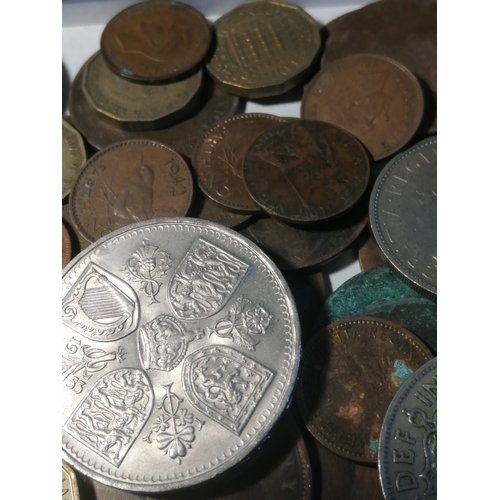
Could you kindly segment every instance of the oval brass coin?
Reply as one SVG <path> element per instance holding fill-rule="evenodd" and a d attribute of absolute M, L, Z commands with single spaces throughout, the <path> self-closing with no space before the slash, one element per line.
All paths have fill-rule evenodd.
<path fill-rule="evenodd" d="M 384 417 L 391 401 L 401 385 L 412 373 L 434 356 L 420 339 L 407 330 L 389 321 L 366 316 L 350 318 L 333 323 L 318 331 L 306 346 L 298 386 L 297 399 L 300 412 L 309 431 L 321 443 L 335 453 L 358 462 L 376 464 L 379 438 Z"/>
<path fill-rule="evenodd" d="M 424 106 L 422 89 L 415 76 L 405 67 L 393 60 L 382 56 L 367 54 L 360 54 L 346 57 L 335 61 L 320 71 L 308 85 L 303 97 L 301 107 L 301 118 L 325 121 L 341 127 L 356 137 L 369 151 L 374 161 L 387 157 L 403 148 L 417 132 L 422 119 Z"/>
<path fill-rule="evenodd" d="M 227 92 L 250 98 L 258 98 L 281 94 L 293 88 L 306 77 L 319 51 L 320 45 L 320 37 L 317 22 L 299 6 L 272 1 L 247 3 L 239 6 L 219 18 L 215 23 L 217 43 L 214 53 L 207 65 L 207 69 L 216 82 Z"/>
<path fill-rule="evenodd" d="M 142 2 L 124 9 L 108 22 L 103 31 L 101 39 L 101 48 L 103 56 L 110 68 L 121 76 L 135 80 L 150 81 L 159 81 L 178 76 L 190 70 L 202 61 L 210 46 L 211 36 L 209 25 L 201 13 L 189 5 L 175 1 L 160 1 L 156 2 Z"/>

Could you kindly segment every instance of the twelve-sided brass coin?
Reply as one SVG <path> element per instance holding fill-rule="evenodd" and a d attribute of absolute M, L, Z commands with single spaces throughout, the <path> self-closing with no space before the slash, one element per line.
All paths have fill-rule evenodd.
<path fill-rule="evenodd" d="M 268 434 L 288 403 L 297 374 L 300 349 L 300 327 L 292 295 L 283 277 L 268 257 L 253 244 L 233 231 L 215 223 L 190 218 L 163 218 L 131 225 L 101 239 L 82 252 L 64 272 L 62 282 L 62 440 L 63 458 L 81 472 L 110 486 L 141 492 L 160 492 L 200 483 L 226 470 L 246 457 Z"/>
<path fill-rule="evenodd" d="M 62 121 L 62 198 L 65 198 L 69 194 L 71 186 L 78 173 L 85 163 L 87 158 L 86 151 L 82 137 L 79 132 L 64 119 Z"/>
<path fill-rule="evenodd" d="M 119 12 L 105 27 L 101 39 L 101 48 L 103 56 L 110 68 L 121 76 L 135 80 L 150 81 L 159 81 L 179 76 L 190 70 L 202 61 L 210 45 L 211 37 L 209 25 L 201 13 L 192 7 L 181 2 L 166 0 L 160 1 L 138 3 Z"/>

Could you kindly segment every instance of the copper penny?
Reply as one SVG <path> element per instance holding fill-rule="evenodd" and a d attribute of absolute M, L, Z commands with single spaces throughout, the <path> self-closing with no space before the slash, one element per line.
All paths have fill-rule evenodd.
<path fill-rule="evenodd" d="M 338 125 L 352 134 L 367 148 L 374 161 L 388 156 L 403 148 L 417 132 L 422 119 L 424 106 L 422 89 L 417 79 L 406 67 L 391 59 L 381 56 L 369 54 L 358 54 L 339 59 L 324 68 L 314 77 L 305 90 L 301 106 L 301 117 L 312 120 L 320 120 Z"/>
<path fill-rule="evenodd" d="M 286 124 L 287 120 L 273 115 L 254 113 L 248 113 L 232 117 L 212 127 L 199 142 L 193 156 L 193 165 L 196 171 L 199 188 L 212 200 L 230 210 L 246 213 L 257 213 L 262 211 L 250 196 L 245 186 L 242 176 L 243 161 L 250 146 L 264 132 L 282 123 Z"/>
<path fill-rule="evenodd" d="M 62 205 L 62 213 L 63 223 L 67 230 L 70 237 L 71 244 L 72 250 L 72 255 L 77 255 L 81 251 L 88 247 L 90 244 L 79 232 L 75 227 L 75 226 L 72 222 L 68 204 Z"/>
<path fill-rule="evenodd" d="M 62 225 L 62 268 L 63 268 L 70 262 L 71 258 L 71 242 L 69 234 L 63 222 Z"/>
<path fill-rule="evenodd" d="M 86 239 L 92 242 L 117 229 L 136 222 L 162 217 L 181 217 L 186 215 L 191 205 L 193 194 L 193 180 L 189 168 L 180 155 L 170 148 L 157 142 L 144 140 L 132 140 L 115 144 L 96 154 L 87 163 L 77 178 L 71 190 L 69 202 L 71 217 L 77 228 Z"/>
<path fill-rule="evenodd" d="M 331 324 L 317 332 L 305 348 L 301 375 L 297 389 L 297 401 L 300 412 L 308 429 L 317 440 L 329 449 L 342 456 L 358 462 L 376 464 L 380 431 L 385 414 L 392 399 L 401 385 L 410 375 L 433 356 L 427 346 L 411 332 L 390 321 L 365 316 L 344 319 Z"/>
<path fill-rule="evenodd" d="M 216 82 L 226 91 L 252 99 L 282 94 L 293 88 L 308 76 L 320 48 L 320 37 L 317 22 L 298 5 L 273 1 L 244 3 L 219 18 L 215 23 L 216 37 L 217 41 L 215 50 L 207 65 L 207 69 Z"/>
<path fill-rule="evenodd" d="M 173 1 L 144 2 L 133 5 L 121 11 L 106 24 L 101 37 L 101 48 L 103 56 L 110 68 L 116 73 L 126 78 L 145 81 L 156 81 L 165 80 L 183 74 L 201 62 L 208 51 L 211 41 L 211 33 L 208 23 L 202 14 L 194 8 L 186 4 Z"/>
<path fill-rule="evenodd" d="M 202 135 L 213 125 L 233 115 L 237 112 L 240 99 L 214 88 L 213 82 L 204 84 L 199 104 L 180 122 L 167 128 L 157 130 L 139 131 L 130 131 L 122 128 L 117 124 L 113 124 L 103 119 L 91 105 L 85 95 L 83 89 L 83 74 L 88 60 L 78 73 L 71 85 L 68 104 L 71 116 L 75 126 L 85 137 L 89 143 L 97 149 L 101 150 L 117 142 L 134 139 L 148 139 L 166 144 L 188 158 L 192 156 L 195 145 Z"/>
<path fill-rule="evenodd" d="M 243 176 L 246 187 L 253 200 L 268 214 L 290 222 L 301 223 L 324 221 L 336 217 L 354 206 L 366 190 L 370 177 L 369 159 L 362 145 L 350 134 L 332 124 L 317 121 L 297 120 L 277 126 L 260 135 L 250 147 L 243 163 Z"/>
<path fill-rule="evenodd" d="M 366 271 L 385 263 L 385 259 L 375 240 L 371 235 L 367 229 L 359 240 L 358 249 L 358 258 L 361 270 Z"/>
<path fill-rule="evenodd" d="M 294 226 L 283 222 L 275 218 L 259 218 L 239 232 L 252 240 L 267 253 L 281 270 L 294 269 L 316 268 L 331 261 L 354 242 L 368 222 L 368 216 L 366 207 L 361 205 L 337 221 L 319 226 Z"/>
<path fill-rule="evenodd" d="M 348 55 L 363 53 L 380 54 L 396 60 L 412 71 L 422 84 L 425 96 L 425 113 L 429 115 L 429 120 L 424 118 L 420 132 L 430 134 L 437 132 L 437 116 L 436 112 L 437 94 L 437 0 L 406 0 L 402 2 L 395 0 L 386 0 L 382 2 L 375 2 L 339 17 L 330 22 L 325 28 L 329 36 L 322 60 L 322 67 Z"/>

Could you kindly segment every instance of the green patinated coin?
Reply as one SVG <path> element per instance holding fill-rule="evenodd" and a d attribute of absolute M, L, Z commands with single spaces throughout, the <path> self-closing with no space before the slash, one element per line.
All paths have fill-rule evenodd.
<path fill-rule="evenodd" d="M 435 302 L 424 297 L 401 281 L 388 266 L 383 265 L 358 274 L 346 282 L 330 295 L 322 307 L 315 325 L 315 329 L 325 326 L 335 321 L 349 317 L 367 315 L 387 319 L 404 327 L 424 341 L 433 352 L 437 353 L 437 306 Z"/>

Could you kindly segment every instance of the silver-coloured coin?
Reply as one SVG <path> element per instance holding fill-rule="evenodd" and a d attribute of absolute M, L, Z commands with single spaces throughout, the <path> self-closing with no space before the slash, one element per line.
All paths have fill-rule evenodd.
<path fill-rule="evenodd" d="M 407 283 L 430 297 L 437 296 L 437 135 L 418 143 L 389 162 L 377 178 L 370 198 L 369 217 L 372 234 L 387 260 Z"/>
<path fill-rule="evenodd" d="M 135 224 L 111 233 L 88 247 L 63 271 L 62 292 L 62 389 L 63 393 L 62 438 L 63 458 L 81 472 L 107 485 L 138 492 L 161 492 L 199 483 L 229 468 L 247 456 L 268 433 L 288 403 L 297 374 L 300 351 L 300 326 L 291 293 L 278 269 L 260 249 L 236 232 L 211 222 L 187 218 L 163 218 Z"/>
<path fill-rule="evenodd" d="M 386 500 L 406 500 L 433 499 L 437 498 L 437 358 L 433 358 L 412 374 L 401 387 L 388 408 L 380 434 L 378 463 L 380 480 Z"/>

